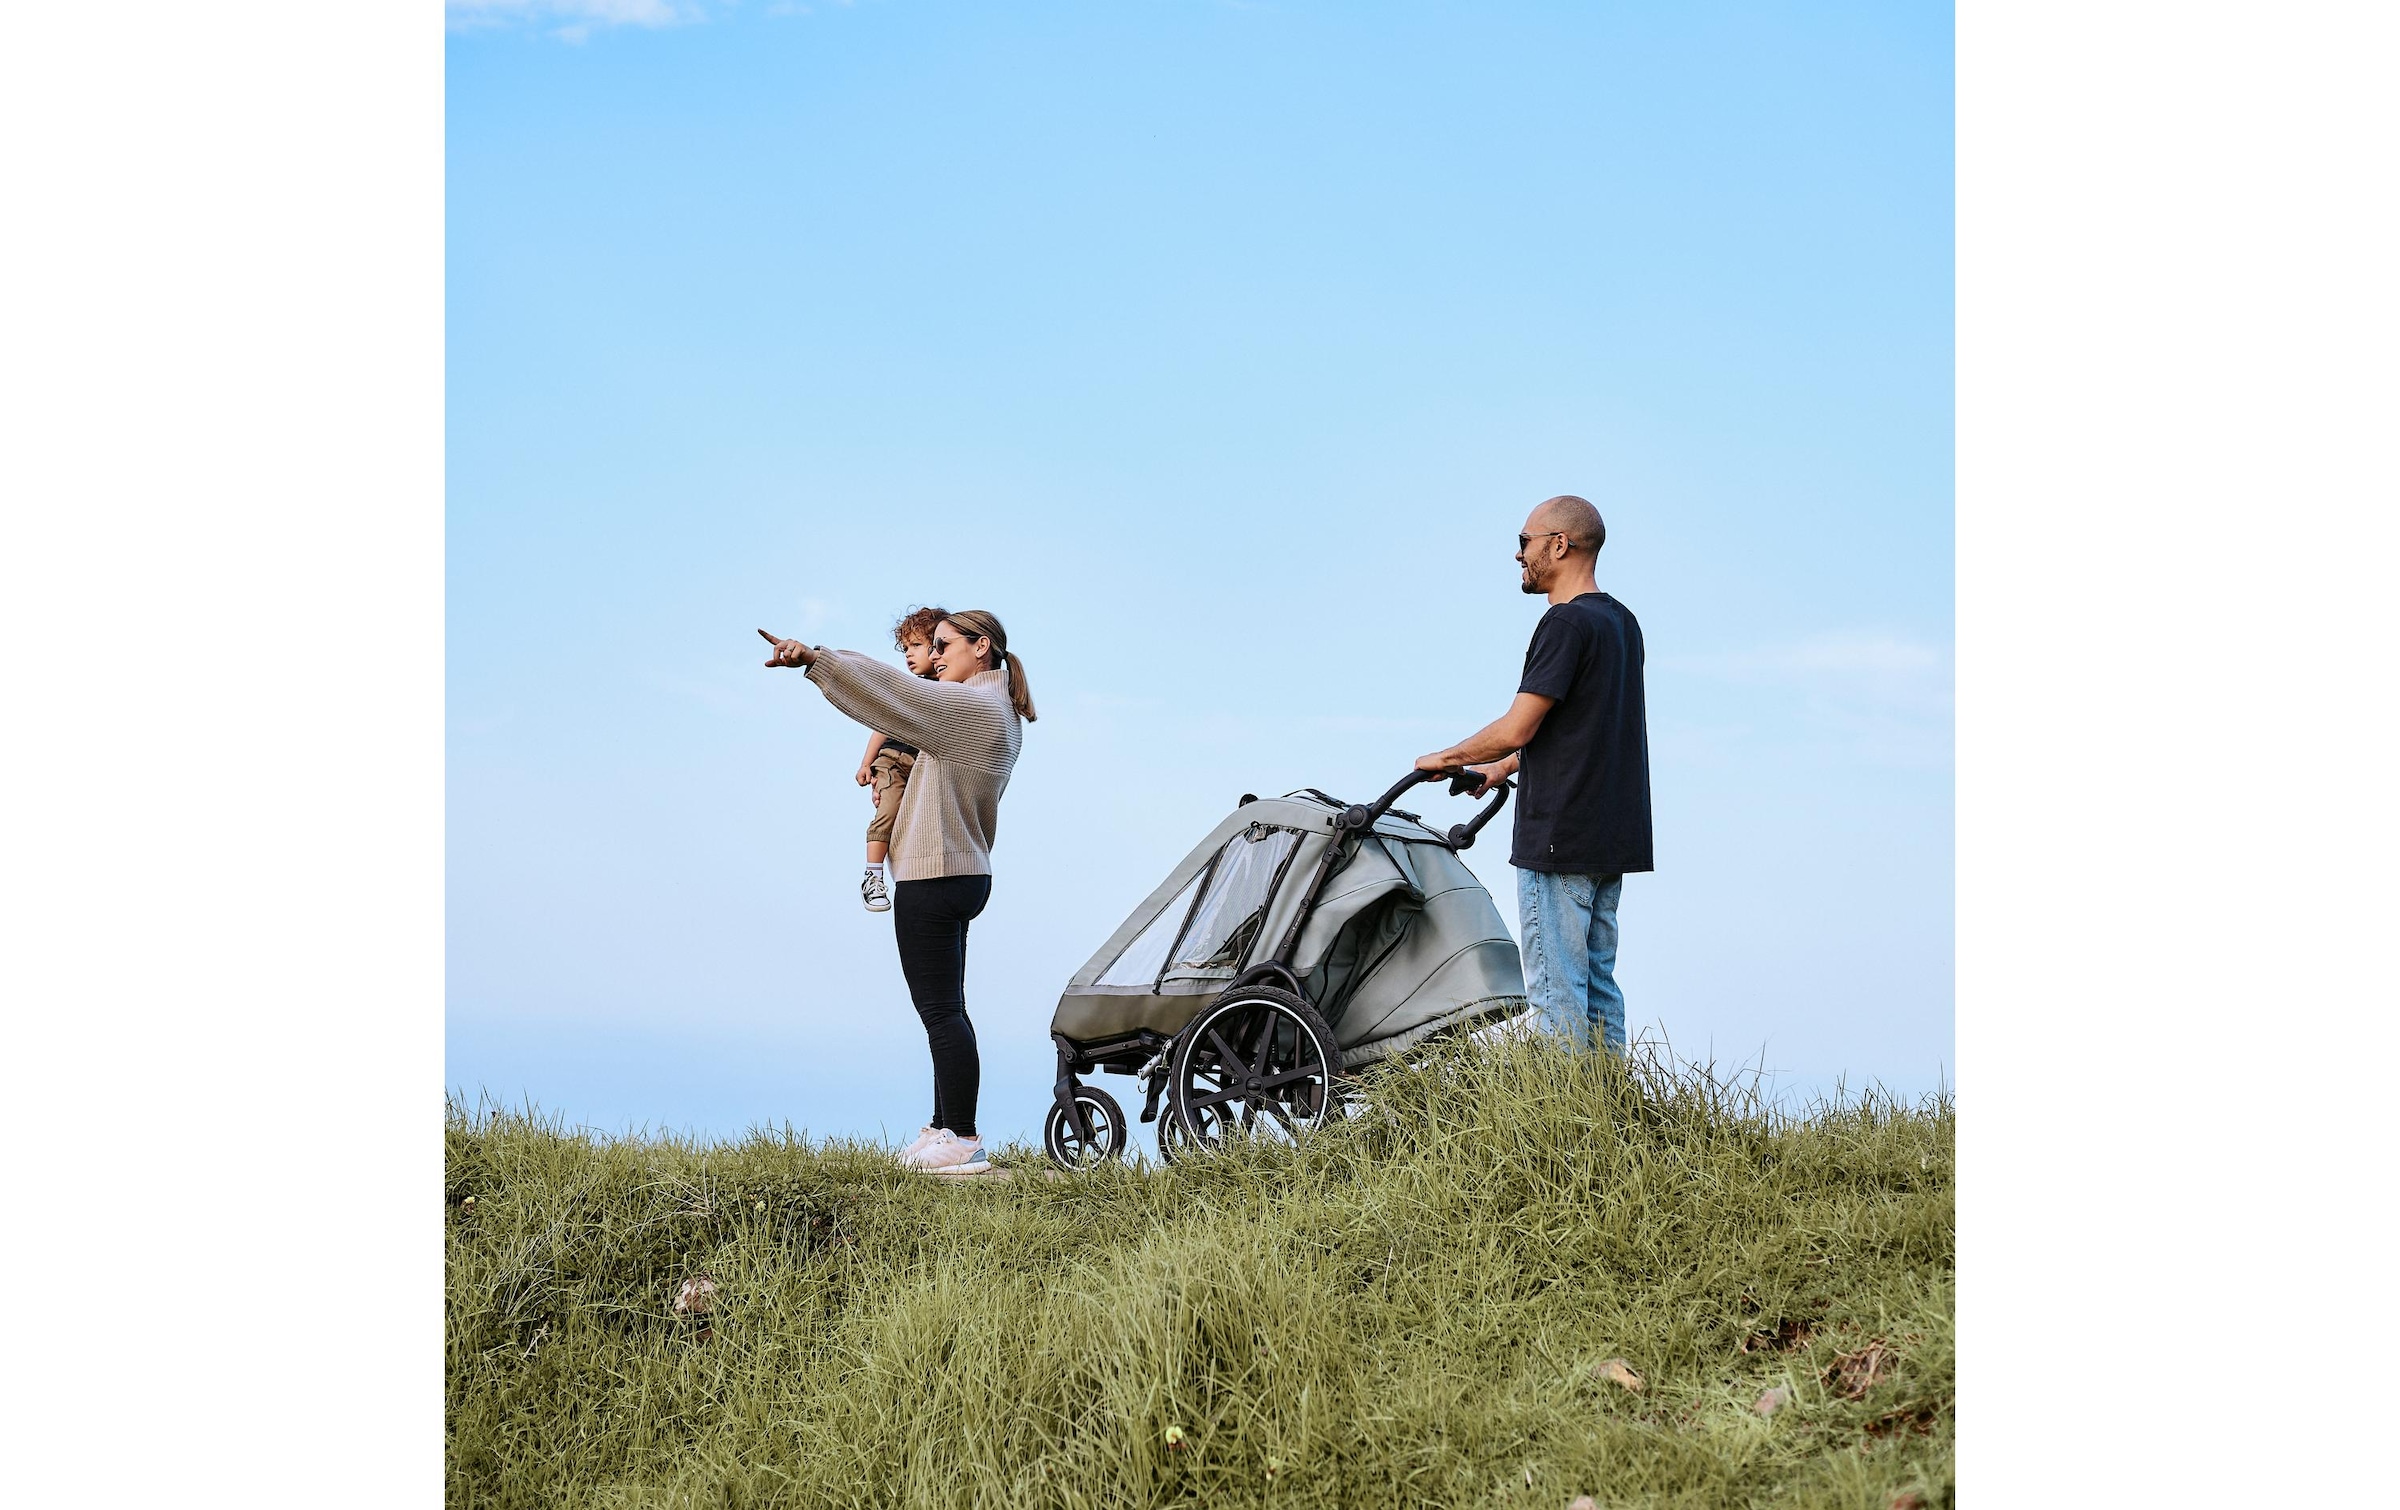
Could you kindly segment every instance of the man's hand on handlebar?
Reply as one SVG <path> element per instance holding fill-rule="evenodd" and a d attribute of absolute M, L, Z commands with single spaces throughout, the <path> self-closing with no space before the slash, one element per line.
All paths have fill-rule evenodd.
<path fill-rule="evenodd" d="M 1456 760 L 1454 751 L 1443 751 L 1421 757 L 1415 763 L 1415 769 L 1450 779 L 1450 795 L 1467 795 L 1477 798 L 1485 797 L 1501 781 L 1514 775 L 1519 765 L 1519 756 L 1512 754 L 1494 762 L 1468 765 Z"/>
<path fill-rule="evenodd" d="M 1515 775 L 1520 762 L 1518 756 L 1511 755 L 1497 761 L 1464 767 L 1454 783 L 1453 792 L 1471 795 L 1477 798 L 1485 796 L 1501 781 Z"/>

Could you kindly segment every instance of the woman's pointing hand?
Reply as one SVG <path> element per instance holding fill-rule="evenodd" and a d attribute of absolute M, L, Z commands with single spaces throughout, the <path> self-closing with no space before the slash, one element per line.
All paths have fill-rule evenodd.
<path fill-rule="evenodd" d="M 810 666 L 817 658 L 816 653 L 799 641 L 781 639 L 762 628 L 756 632 L 774 647 L 774 654 L 764 664 L 771 668 L 796 668 Z"/>

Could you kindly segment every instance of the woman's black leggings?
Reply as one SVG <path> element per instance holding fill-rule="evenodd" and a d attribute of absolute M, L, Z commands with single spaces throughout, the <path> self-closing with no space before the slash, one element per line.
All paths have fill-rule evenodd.
<path fill-rule="evenodd" d="M 992 880 L 987 874 L 900 881 L 893 888 L 893 916 L 900 962 L 915 1006 L 926 1028 L 934 1071 L 934 1109 L 929 1125 L 966 1137 L 973 1137 L 981 1071 L 974 1030 L 965 1012 L 964 979 L 968 928 L 988 902 Z"/>

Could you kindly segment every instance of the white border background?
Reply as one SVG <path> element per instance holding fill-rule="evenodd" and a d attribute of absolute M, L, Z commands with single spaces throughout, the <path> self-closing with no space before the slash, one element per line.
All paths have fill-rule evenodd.
<path fill-rule="evenodd" d="M 19 1505 L 434 1505 L 442 1500 L 441 1249 L 443 627 L 442 12 L 424 3 L 102 3 L 13 7 L 0 53 L 1 258 L 0 623 L 6 663 L 5 1056 L 14 1174 L 7 1196 L 6 1498 Z"/>
<path fill-rule="evenodd" d="M 1962 8 L 1959 32 L 1958 1090 L 1962 1112 L 1961 1488 L 1979 1505 L 2323 1504 L 2366 1468 L 2363 1423 L 2381 1416 L 2382 1164 L 2376 1125 L 2391 1061 L 2393 779 L 2388 575 L 2394 568 L 2394 272 L 2395 10 L 2387 5 L 2226 6 L 1992 0 Z"/>
<path fill-rule="evenodd" d="M 9 1477 L 21 1503 L 433 1504 L 441 1494 L 439 1139 L 442 998 L 442 31 L 433 5 L 152 3 L 27 7 L 0 53 L 1 178 L 12 231 L 0 246 L 0 619 L 9 677 L 0 959 L 17 1176 L 9 1196 Z M 2392 1062 L 2393 668 L 2395 238 L 2391 165 L 2400 29 L 2389 6 L 1968 5 L 1959 30 L 1959 1089 L 1963 1112 L 1962 1484 L 1977 1504 L 2303 1504 L 2348 1482 L 2381 1420 L 2382 1077 Z"/>

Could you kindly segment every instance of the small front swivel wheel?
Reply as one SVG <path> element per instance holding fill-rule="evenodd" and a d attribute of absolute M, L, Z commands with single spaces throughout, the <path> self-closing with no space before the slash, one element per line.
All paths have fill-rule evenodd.
<path fill-rule="evenodd" d="M 1127 1144 L 1128 1129 L 1124 1111 L 1112 1095 L 1096 1086 L 1077 1085 L 1073 1095 L 1090 1128 L 1090 1138 L 1080 1135 L 1065 1110 L 1053 1101 L 1044 1123 L 1044 1146 L 1053 1163 L 1069 1173 L 1095 1168 L 1119 1157 Z"/>

